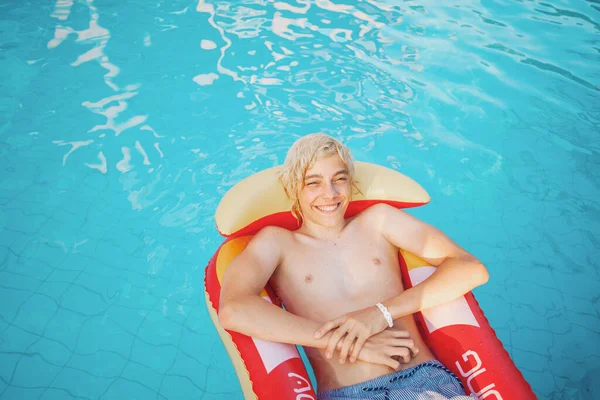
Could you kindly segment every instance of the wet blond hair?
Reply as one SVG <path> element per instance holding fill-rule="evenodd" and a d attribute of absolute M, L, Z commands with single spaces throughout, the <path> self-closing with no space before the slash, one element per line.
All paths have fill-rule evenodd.
<path fill-rule="evenodd" d="M 354 161 L 349 149 L 344 145 L 333 137 L 320 133 L 306 135 L 299 139 L 292 145 L 287 154 L 283 165 L 279 173 L 279 178 L 284 187 L 286 194 L 293 202 L 291 212 L 301 225 L 303 218 L 299 202 L 299 193 L 304 187 L 304 179 L 307 171 L 317 162 L 335 155 L 339 155 L 346 167 L 350 180 L 351 188 L 358 190 L 354 177 L 355 175 Z"/>

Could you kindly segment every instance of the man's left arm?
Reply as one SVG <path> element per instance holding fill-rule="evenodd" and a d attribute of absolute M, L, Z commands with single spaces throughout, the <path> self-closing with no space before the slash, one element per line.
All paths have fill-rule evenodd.
<path fill-rule="evenodd" d="M 436 271 L 428 278 L 421 283 L 382 303 L 389 311 L 394 319 L 449 302 L 464 295 L 476 287 L 486 283 L 489 277 L 486 267 L 475 257 L 463 249 L 438 229 L 400 210 L 385 205 L 377 210 L 381 222 L 382 233 L 390 243 L 399 248 L 415 254 L 432 265 L 437 266 Z"/>

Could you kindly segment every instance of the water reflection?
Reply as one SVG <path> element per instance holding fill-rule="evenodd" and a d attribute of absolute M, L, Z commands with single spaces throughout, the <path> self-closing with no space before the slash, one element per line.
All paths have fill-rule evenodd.
<path fill-rule="evenodd" d="M 117 84 L 116 79 L 120 72 L 120 68 L 111 62 L 106 52 L 106 48 L 111 38 L 110 31 L 100 24 L 100 14 L 93 0 L 86 0 L 84 3 L 89 13 L 89 20 L 87 28 L 79 30 L 67 25 L 73 4 L 73 1 L 58 0 L 51 16 L 61 21 L 55 28 L 54 38 L 49 41 L 47 45 L 48 49 L 54 49 L 61 45 L 71 34 L 76 36 L 75 42 L 86 47 L 93 46 L 80 55 L 71 63 L 71 67 L 80 67 L 87 63 L 94 61 L 107 72 L 103 75 L 103 82 L 115 93 L 99 100 L 84 100 L 81 105 L 93 113 L 103 116 L 107 121 L 103 124 L 98 124 L 90 128 L 87 133 L 96 133 L 96 138 L 83 141 L 77 141 L 55 140 L 54 143 L 60 146 L 71 145 L 71 150 L 62 158 L 64 166 L 69 155 L 76 150 L 94 143 L 101 148 L 106 140 L 106 133 L 111 132 L 116 137 L 129 130 L 135 128 L 139 131 L 150 131 L 155 138 L 161 138 L 148 123 L 146 115 L 138 115 L 126 116 L 130 100 L 139 95 L 141 84 L 127 84 L 123 86 Z M 83 163 L 88 167 L 99 171 L 105 175 L 112 166 L 122 173 L 126 173 L 135 167 L 131 160 L 131 148 L 127 146 L 121 146 L 122 159 L 118 161 L 109 160 L 101 149 L 96 155 L 97 162 L 89 162 Z M 156 154 L 153 150 L 150 157 L 141 141 L 135 140 L 133 147 L 142 158 L 141 164 L 147 166 L 151 165 L 150 159 Z M 158 150 L 159 158 L 164 157 L 159 148 L 159 143 L 155 142 L 151 145 Z M 152 44 L 148 35 L 144 41 L 146 47 Z"/>

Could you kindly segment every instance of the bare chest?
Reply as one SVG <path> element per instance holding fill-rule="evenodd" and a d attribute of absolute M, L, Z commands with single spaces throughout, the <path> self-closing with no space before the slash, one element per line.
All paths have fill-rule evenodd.
<path fill-rule="evenodd" d="M 371 240 L 367 237 L 358 236 L 350 240 L 315 245 L 299 244 L 288 252 L 283 263 L 278 270 L 272 282 L 278 295 L 288 310 L 298 315 L 323 320 L 357 309 L 367 306 L 398 293 L 402 288 L 396 250 L 386 241 Z"/>

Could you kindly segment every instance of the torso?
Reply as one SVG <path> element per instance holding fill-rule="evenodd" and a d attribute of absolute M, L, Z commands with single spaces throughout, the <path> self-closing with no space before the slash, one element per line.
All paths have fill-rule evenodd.
<path fill-rule="evenodd" d="M 347 223 L 339 238 L 332 241 L 320 241 L 298 232 L 289 232 L 281 239 L 286 248 L 284 258 L 271 279 L 271 283 L 287 310 L 297 315 L 319 322 L 325 322 L 350 312 L 368 307 L 397 295 L 404 291 L 398 260 L 398 252 L 369 220 L 368 210 Z M 340 364 L 338 358 L 326 359 L 322 349 L 306 349 L 317 379 L 319 391 L 329 390 L 358 383 L 394 372 L 388 366 L 360 362 Z M 395 320 L 394 328 L 408 330 L 419 351 L 418 355 L 407 364 L 402 364 L 401 368 L 405 369 L 434 358 L 421 338 L 412 315 Z"/>

